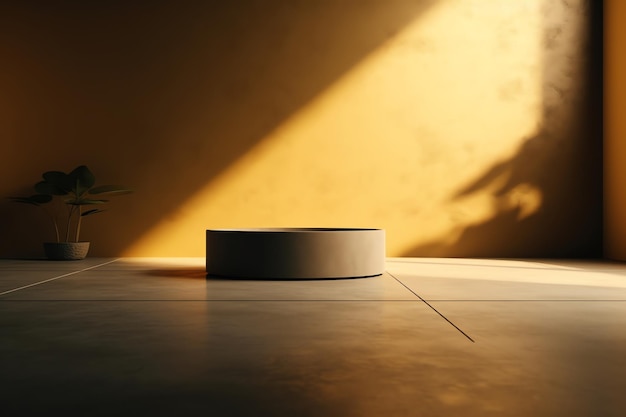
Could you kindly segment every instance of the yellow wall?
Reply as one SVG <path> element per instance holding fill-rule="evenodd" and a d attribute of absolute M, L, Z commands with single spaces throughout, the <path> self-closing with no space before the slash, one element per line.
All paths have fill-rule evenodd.
<path fill-rule="evenodd" d="M 611 259 L 626 260 L 626 106 L 626 55 L 623 50 L 626 42 L 626 27 L 624 23 L 626 16 L 626 2 L 619 0 L 606 0 L 605 5 L 605 142 L 604 170 L 605 180 L 605 255 Z"/>
<path fill-rule="evenodd" d="M 107 213 L 85 219 L 83 238 L 92 241 L 92 256 L 203 256 L 205 228 L 289 226 L 346 227 L 379 227 L 387 230 L 388 256 L 580 256 L 598 253 L 601 238 L 600 139 L 594 118 L 598 111 L 589 93 L 600 86 L 590 78 L 590 12 L 585 1 L 421 0 L 334 1 L 240 0 L 231 2 L 153 3 L 141 6 L 122 1 L 69 6 L 29 5 L 2 6 L 0 45 L 4 63 L 0 73 L 1 195 L 25 195 L 44 169 L 68 170 L 87 163 L 101 182 L 131 185 L 137 192 L 114 199 Z M 39 242 L 52 234 L 38 208 L 2 202 L 0 206 L 0 256 L 26 256 L 39 254 Z"/>

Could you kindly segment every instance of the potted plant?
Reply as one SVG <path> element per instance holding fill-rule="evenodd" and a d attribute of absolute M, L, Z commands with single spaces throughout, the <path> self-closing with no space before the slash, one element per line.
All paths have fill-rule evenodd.
<path fill-rule="evenodd" d="M 87 206 L 101 206 L 109 201 L 99 197 L 126 194 L 132 191 L 124 187 L 112 185 L 95 186 L 95 176 L 85 165 L 81 165 L 69 173 L 57 171 L 49 171 L 42 174 L 43 180 L 35 184 L 34 188 L 37 194 L 26 197 L 11 197 L 12 201 L 42 207 L 52 221 L 56 236 L 56 242 L 44 242 L 44 250 L 48 259 L 61 260 L 76 260 L 85 258 L 89 248 L 90 242 L 80 241 L 81 224 L 83 217 L 103 212 L 101 208 L 83 209 Z M 66 211 L 65 229 L 62 237 L 57 216 L 55 209 L 49 210 L 43 206 L 56 200 L 63 204 Z"/>

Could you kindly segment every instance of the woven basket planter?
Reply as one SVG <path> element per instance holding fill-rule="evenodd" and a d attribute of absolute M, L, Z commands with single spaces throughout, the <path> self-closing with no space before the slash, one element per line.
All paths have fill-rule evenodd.
<path fill-rule="evenodd" d="M 86 257 L 90 246 L 90 242 L 47 242 L 43 244 L 46 257 L 51 260 L 80 260 Z"/>

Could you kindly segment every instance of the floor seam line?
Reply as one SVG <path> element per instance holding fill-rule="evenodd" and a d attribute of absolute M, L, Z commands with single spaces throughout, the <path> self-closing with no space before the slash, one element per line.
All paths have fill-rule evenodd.
<path fill-rule="evenodd" d="M 326 299 L 54 299 L 8 299 L 0 300 L 0 303 L 7 302 L 274 302 L 278 303 L 283 302 L 348 302 L 382 303 L 389 302 L 414 303 L 416 300 L 374 300 Z"/>
<path fill-rule="evenodd" d="M 15 292 L 35 286 L 39 285 L 66 277 L 74 275 L 106 265 L 116 262 L 120 258 L 118 258 L 96 265 L 94 265 L 77 271 L 73 271 L 69 273 L 64 274 L 47 279 L 16 288 L 0 292 L 0 296 L 1 296 Z"/>
<path fill-rule="evenodd" d="M 430 304 L 418 294 L 406 285 L 391 273 L 388 271 L 384 271 L 387 273 L 395 280 L 412 293 L 424 303 L 432 310 L 436 313 L 451 325 L 473 343 L 476 342 L 466 333 L 440 312 L 434 307 Z"/>
<path fill-rule="evenodd" d="M 427 301 L 434 302 L 625 302 L 626 299 L 430 299 Z"/>
<path fill-rule="evenodd" d="M 414 303 L 415 299 L 386 299 L 382 300 L 374 299 L 65 299 L 51 298 L 49 299 L 0 299 L 0 303 L 7 302 L 108 302 L 207 302 L 308 302 L 347 302 L 354 303 L 358 302 L 371 303 Z M 453 303 L 458 302 L 513 302 L 536 303 L 570 302 L 577 303 L 600 303 L 604 302 L 609 303 L 621 303 L 626 302 L 626 298 L 617 300 L 612 299 L 604 300 L 426 300 L 422 299 L 426 304 L 429 301 Z"/>

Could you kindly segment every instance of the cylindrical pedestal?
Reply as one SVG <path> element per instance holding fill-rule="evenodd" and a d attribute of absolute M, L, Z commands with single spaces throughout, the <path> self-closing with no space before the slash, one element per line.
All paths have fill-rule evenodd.
<path fill-rule="evenodd" d="M 269 228 L 265 229 L 215 229 L 206 231 L 206 270 L 208 275 L 242 278 L 265 279 L 313 279 L 363 277 L 381 275 L 385 268 L 385 231 L 380 229 L 320 228 Z"/>

